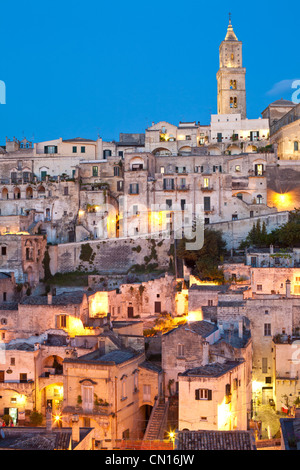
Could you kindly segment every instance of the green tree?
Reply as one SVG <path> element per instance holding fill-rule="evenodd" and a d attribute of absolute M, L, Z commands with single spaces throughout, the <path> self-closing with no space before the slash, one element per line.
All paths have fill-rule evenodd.
<path fill-rule="evenodd" d="M 221 283 L 224 279 L 223 271 L 217 268 L 220 263 L 220 260 L 226 251 L 226 243 L 223 238 L 221 232 L 206 228 L 204 232 L 204 240 L 203 247 L 198 250 L 186 250 L 185 245 L 187 240 L 183 238 L 179 243 L 177 250 L 177 254 L 178 258 L 183 259 L 186 265 L 192 269 L 193 274 L 202 280 L 216 281 Z"/>

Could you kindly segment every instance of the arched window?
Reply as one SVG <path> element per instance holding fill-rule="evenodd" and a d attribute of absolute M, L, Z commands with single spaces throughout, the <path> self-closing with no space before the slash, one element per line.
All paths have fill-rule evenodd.
<path fill-rule="evenodd" d="M 299 142 L 298 141 L 294 141 L 294 150 L 296 153 L 299 149 Z"/>
<path fill-rule="evenodd" d="M 257 204 L 262 204 L 262 198 L 263 200 L 262 195 L 258 194 L 260 195 L 257 195 Z"/>
<path fill-rule="evenodd" d="M 235 89 L 237 88 L 237 84 L 236 80 L 230 80 L 230 89 Z"/>

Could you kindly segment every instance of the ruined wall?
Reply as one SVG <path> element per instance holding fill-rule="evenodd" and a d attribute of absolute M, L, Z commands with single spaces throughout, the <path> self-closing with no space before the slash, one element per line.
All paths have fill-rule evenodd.
<path fill-rule="evenodd" d="M 130 239 L 115 239 L 102 241 L 96 240 L 84 242 L 55 245 L 49 247 L 50 263 L 51 274 L 58 272 L 63 273 L 79 270 L 86 272 L 90 272 L 96 270 L 100 273 L 117 273 L 115 274 L 125 273 L 135 265 L 143 265 L 147 267 L 152 264 L 157 264 L 157 267 L 164 269 L 169 267 L 169 259 L 170 239 L 160 241 L 144 239 Z"/>

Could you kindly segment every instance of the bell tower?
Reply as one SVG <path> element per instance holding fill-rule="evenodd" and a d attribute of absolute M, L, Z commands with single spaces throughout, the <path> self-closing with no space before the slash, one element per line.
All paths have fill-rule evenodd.
<path fill-rule="evenodd" d="M 225 39 L 221 43 L 219 49 L 219 69 L 217 73 L 218 95 L 217 103 L 218 109 L 218 114 L 241 114 L 242 119 L 246 119 L 246 99 L 245 78 L 246 70 L 242 65 L 242 42 L 239 41 L 233 30 L 231 22 L 231 14 L 229 14 L 229 22 Z"/>

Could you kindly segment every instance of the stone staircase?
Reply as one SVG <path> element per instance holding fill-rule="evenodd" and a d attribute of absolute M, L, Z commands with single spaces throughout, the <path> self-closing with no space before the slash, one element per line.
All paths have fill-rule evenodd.
<path fill-rule="evenodd" d="M 157 400 L 153 408 L 146 430 L 143 440 L 160 440 L 164 438 L 165 427 L 167 422 L 168 412 L 169 405 L 168 402 L 164 402 Z"/>

